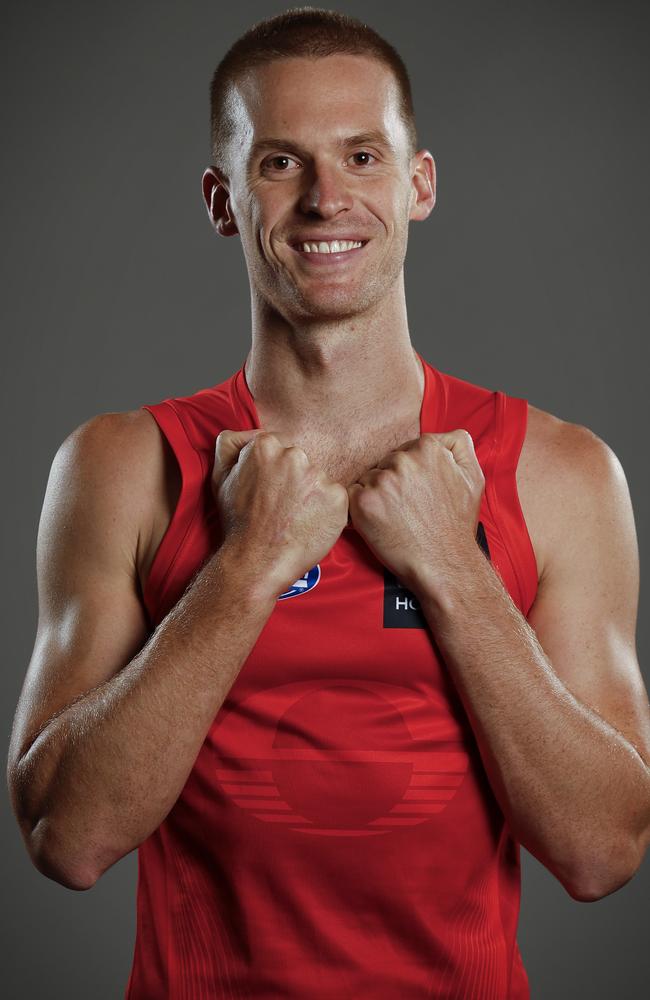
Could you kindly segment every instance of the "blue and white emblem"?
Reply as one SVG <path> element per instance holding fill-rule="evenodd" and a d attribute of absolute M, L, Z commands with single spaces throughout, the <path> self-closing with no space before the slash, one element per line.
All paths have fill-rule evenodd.
<path fill-rule="evenodd" d="M 321 575 L 320 564 L 317 564 L 310 569 L 300 578 L 294 582 L 290 588 L 279 596 L 278 600 L 289 598 L 301 595 L 314 588 L 318 582 Z"/>

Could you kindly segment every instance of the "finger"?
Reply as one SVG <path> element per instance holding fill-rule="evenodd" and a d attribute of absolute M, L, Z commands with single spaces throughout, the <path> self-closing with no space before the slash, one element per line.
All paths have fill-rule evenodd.
<path fill-rule="evenodd" d="M 235 430 L 225 429 L 217 436 L 215 444 L 215 453 L 214 474 L 220 484 L 238 459 L 241 449 L 262 431 L 260 427 L 253 429 Z"/>
<path fill-rule="evenodd" d="M 346 487 L 348 498 L 348 512 L 347 523 L 348 525 L 353 524 L 353 508 L 356 508 L 356 502 L 359 492 L 363 490 L 363 486 L 357 482 L 355 482 Z"/>
<path fill-rule="evenodd" d="M 387 468 L 392 464 L 396 455 L 400 452 L 407 452 L 418 447 L 420 440 L 419 436 L 416 438 L 410 439 L 402 443 L 397 447 L 388 452 L 376 463 L 375 468 Z"/>
<path fill-rule="evenodd" d="M 370 487 L 375 485 L 380 474 L 387 466 L 380 467 L 378 466 L 373 466 L 365 471 L 360 475 L 358 477 L 354 485 L 358 485 L 362 488 Z"/>
<path fill-rule="evenodd" d="M 407 451 L 412 449 L 417 448 L 420 442 L 420 436 L 416 437 L 408 440 L 400 444 L 394 451 Z"/>
<path fill-rule="evenodd" d="M 465 429 L 457 429 L 449 432 L 436 433 L 431 435 L 436 441 L 452 453 L 455 462 L 473 478 L 482 473 L 475 451 L 472 437 Z"/>

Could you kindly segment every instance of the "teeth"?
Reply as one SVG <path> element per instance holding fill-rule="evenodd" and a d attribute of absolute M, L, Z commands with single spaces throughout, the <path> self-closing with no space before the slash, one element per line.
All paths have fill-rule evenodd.
<path fill-rule="evenodd" d="M 321 242 L 317 243 L 313 242 L 305 242 L 301 244 L 301 249 L 306 252 L 323 253 L 331 253 L 342 252 L 362 246 L 362 241 L 332 241 L 330 242 Z"/>

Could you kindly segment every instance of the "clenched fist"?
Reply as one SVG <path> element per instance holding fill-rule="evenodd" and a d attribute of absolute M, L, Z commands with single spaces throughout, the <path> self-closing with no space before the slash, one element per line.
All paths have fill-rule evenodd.
<path fill-rule="evenodd" d="M 446 570 L 457 565 L 469 545 L 474 546 L 481 499 L 485 483 L 483 473 L 476 457 L 471 436 L 466 430 L 459 429 L 446 433 L 425 433 L 390 452 L 374 467 L 368 470 L 348 488 L 349 506 L 352 522 L 376 556 L 408 587 L 416 592 L 421 584 L 444 580 Z"/>
<path fill-rule="evenodd" d="M 305 451 L 297 445 L 285 445 L 276 433 L 258 430 L 224 430 L 217 436 L 212 481 L 213 495 L 219 511 L 226 545 L 267 582 L 275 597 L 284 592 L 329 552 L 347 523 L 348 511 L 348 495 L 345 487 L 329 478 L 325 472 L 311 463 Z"/>

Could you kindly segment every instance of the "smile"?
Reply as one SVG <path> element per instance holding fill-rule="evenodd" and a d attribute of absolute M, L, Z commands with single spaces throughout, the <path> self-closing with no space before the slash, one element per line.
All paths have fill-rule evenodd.
<path fill-rule="evenodd" d="M 304 242 L 297 245 L 297 249 L 307 252 L 318 253 L 331 253 L 346 252 L 352 249 L 361 247 L 364 241 L 338 240 L 325 242 Z"/>
<path fill-rule="evenodd" d="M 335 240 L 334 241 L 302 242 L 291 245 L 291 249 L 304 259 L 309 258 L 310 263 L 318 264 L 322 263 L 331 264 L 348 259 L 352 259 L 363 250 L 368 240 Z"/>

